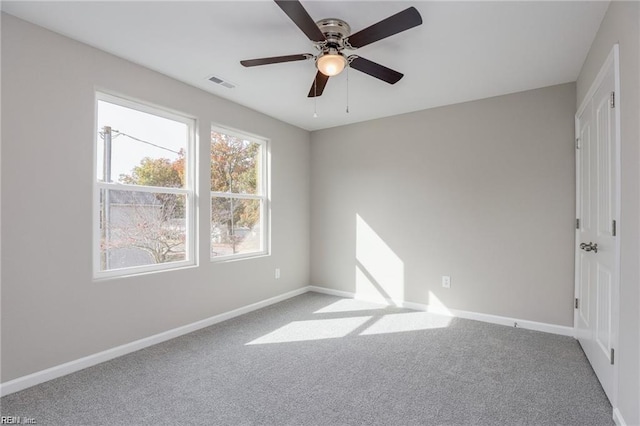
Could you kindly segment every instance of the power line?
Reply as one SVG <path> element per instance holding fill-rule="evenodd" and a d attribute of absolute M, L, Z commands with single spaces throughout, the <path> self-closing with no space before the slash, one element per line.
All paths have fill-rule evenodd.
<path fill-rule="evenodd" d="M 116 130 L 114 132 L 129 138 L 137 141 L 143 143 L 153 146 L 157 148 L 165 150 L 179 155 L 181 153 L 178 151 L 176 151 L 156 144 L 130 135 Z"/>
<path fill-rule="evenodd" d="M 160 149 L 174 153 L 180 155 L 180 152 L 165 147 L 145 140 L 141 139 L 117 130 L 113 130 L 111 131 L 115 134 L 114 138 L 118 136 L 124 136 L 139 142 L 153 146 L 159 149 Z M 101 137 L 103 137 L 103 133 L 101 131 L 100 133 Z"/>

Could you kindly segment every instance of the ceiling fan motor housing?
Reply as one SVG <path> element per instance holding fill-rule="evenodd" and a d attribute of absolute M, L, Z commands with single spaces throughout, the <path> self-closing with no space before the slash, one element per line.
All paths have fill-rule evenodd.
<path fill-rule="evenodd" d="M 326 37 L 326 42 L 322 42 L 324 48 L 333 48 L 339 51 L 343 50 L 345 47 L 343 41 L 343 39 L 351 34 L 351 28 L 345 21 L 335 18 L 326 18 L 316 22 L 316 24 L 320 30 Z"/>

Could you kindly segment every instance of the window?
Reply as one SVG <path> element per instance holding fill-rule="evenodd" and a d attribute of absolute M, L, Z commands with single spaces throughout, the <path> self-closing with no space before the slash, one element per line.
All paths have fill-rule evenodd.
<path fill-rule="evenodd" d="M 246 257 L 267 254 L 267 186 L 266 141 L 231 131 L 213 128 L 211 134 L 211 260 Z"/>
<path fill-rule="evenodd" d="M 97 99 L 96 175 L 94 242 L 94 269 L 96 278 L 107 277 L 194 265 L 194 158 L 193 160 L 195 120 L 98 92 Z"/>

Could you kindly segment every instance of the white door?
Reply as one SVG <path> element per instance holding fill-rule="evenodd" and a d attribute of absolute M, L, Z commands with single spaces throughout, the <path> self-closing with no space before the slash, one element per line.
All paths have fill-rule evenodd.
<path fill-rule="evenodd" d="M 576 335 L 583 349 L 610 400 L 615 401 L 615 345 L 617 338 L 618 295 L 619 221 L 619 187 L 618 166 L 619 162 L 618 127 L 619 107 L 616 97 L 617 50 L 616 46 L 597 78 L 577 116 L 577 204 L 578 220 L 576 242 Z"/>

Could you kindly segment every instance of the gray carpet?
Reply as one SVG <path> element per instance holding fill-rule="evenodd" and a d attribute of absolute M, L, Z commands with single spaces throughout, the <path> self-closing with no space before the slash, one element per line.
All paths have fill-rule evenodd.
<path fill-rule="evenodd" d="M 5 397 L 1 401 L 2 414 L 34 417 L 39 425 L 522 425 L 611 425 L 612 408 L 579 346 L 572 338 L 455 318 L 447 318 L 399 308 L 390 308 L 310 292 L 286 301 Z"/>

